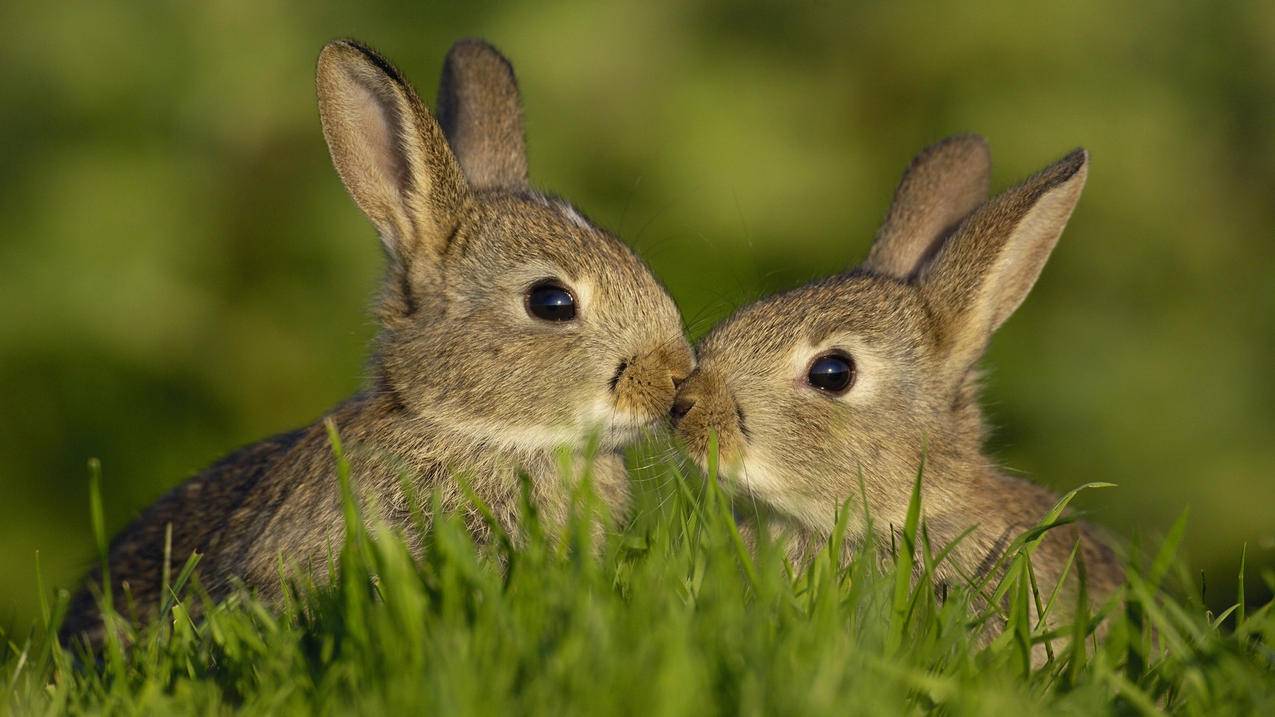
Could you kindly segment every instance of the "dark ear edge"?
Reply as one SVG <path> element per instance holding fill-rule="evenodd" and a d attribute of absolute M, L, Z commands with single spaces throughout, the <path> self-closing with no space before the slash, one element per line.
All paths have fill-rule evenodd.
<path fill-rule="evenodd" d="M 981 135 L 969 133 L 951 136 L 925 148 L 915 156 L 901 178 L 885 220 L 878 231 L 863 268 L 877 274 L 903 279 L 911 277 L 965 218 L 987 199 L 990 176 L 990 152 L 986 141 Z"/>
<path fill-rule="evenodd" d="M 414 98 L 415 92 L 411 85 L 397 68 L 383 56 L 366 44 L 351 38 L 345 38 L 331 41 L 328 46 L 339 46 L 351 49 L 363 56 L 363 58 L 373 65 L 392 80 L 409 95 Z"/>
<path fill-rule="evenodd" d="M 512 64 L 498 49 L 482 39 L 466 38 L 456 42 L 448 52 L 441 75 L 437 105 L 439 122 L 470 184 L 477 189 L 524 189 L 528 184 L 528 168 L 520 91 Z"/>

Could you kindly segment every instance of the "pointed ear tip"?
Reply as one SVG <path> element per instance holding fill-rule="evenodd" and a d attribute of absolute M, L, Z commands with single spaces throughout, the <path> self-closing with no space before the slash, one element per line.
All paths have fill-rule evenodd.
<path fill-rule="evenodd" d="M 322 75 L 339 66 L 349 66 L 353 64 L 373 65 L 390 74 L 386 69 L 390 64 L 371 48 L 356 40 L 349 38 L 340 38 L 326 43 L 320 51 L 316 65 L 318 73 Z"/>
<path fill-rule="evenodd" d="M 453 43 L 449 51 L 449 54 L 461 52 L 485 52 L 489 53 L 500 54 L 498 50 L 487 40 L 480 37 L 473 36 L 460 38 Z"/>
<path fill-rule="evenodd" d="M 338 38 L 325 43 L 319 54 L 319 62 L 332 61 L 345 57 L 362 56 L 372 51 L 361 43 L 351 38 Z"/>
<path fill-rule="evenodd" d="M 354 41 L 346 39 L 338 39 L 326 43 L 320 51 L 315 64 L 315 75 L 318 92 L 321 100 L 331 92 L 335 90 L 342 84 L 340 68 L 349 66 L 351 62 L 357 62 L 358 51 L 355 47 Z"/>
<path fill-rule="evenodd" d="M 316 74 L 321 87 L 326 83 L 325 76 L 329 76 L 338 68 L 344 68 L 347 73 L 355 73 L 351 76 L 374 77 L 378 75 L 411 92 L 410 85 L 400 71 L 384 56 L 366 44 L 350 38 L 342 38 L 328 42 L 322 49 L 318 58 Z"/>
<path fill-rule="evenodd" d="M 1061 175 L 1060 179 L 1064 181 L 1077 177 L 1082 179 L 1086 176 L 1089 162 L 1089 154 L 1087 150 L 1082 147 L 1078 147 L 1066 155 L 1060 162 Z"/>
<path fill-rule="evenodd" d="M 952 142 L 974 147 L 987 147 L 987 139 L 982 135 L 975 132 L 962 132 L 950 136 L 943 140 L 943 143 Z"/>
<path fill-rule="evenodd" d="M 983 166 L 985 172 L 991 162 L 989 145 L 982 135 L 975 133 L 959 133 L 944 138 L 924 149 L 915 158 L 916 162 L 928 161 L 932 159 L 945 158 L 958 158 L 961 163 L 977 163 Z"/>
<path fill-rule="evenodd" d="M 502 52 L 485 39 L 477 37 L 466 37 L 455 41 L 447 53 L 446 62 L 450 63 L 488 59 L 495 59 L 507 67 L 512 65 Z"/>

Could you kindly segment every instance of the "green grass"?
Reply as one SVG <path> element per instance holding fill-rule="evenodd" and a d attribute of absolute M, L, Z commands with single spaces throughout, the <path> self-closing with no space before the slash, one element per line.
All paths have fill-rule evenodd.
<path fill-rule="evenodd" d="M 637 518 L 596 543 L 589 524 L 599 514 L 585 478 L 571 523 L 561 538 L 548 536 L 530 510 L 524 537 L 501 536 L 489 546 L 475 547 L 458 519 L 441 512 L 428 495 L 413 497 L 415 528 L 424 535 L 424 554 L 413 561 L 402 535 L 366 523 L 349 497 L 347 468 L 337 457 L 347 508 L 347 536 L 329 586 L 292 578 L 285 607 L 271 611 L 245 593 L 204 609 L 205 619 L 192 622 L 188 607 L 202 601 L 193 560 L 166 580 L 172 587 L 161 621 L 92 657 L 52 640 L 67 597 L 38 582 L 42 619 L 29 635 L 5 635 L 0 650 L 3 709 L 18 714 L 81 712 L 324 712 L 486 714 L 820 714 L 929 712 L 981 714 L 1096 713 L 1275 714 L 1275 617 L 1270 606 L 1237 606 L 1219 615 L 1208 614 L 1188 571 L 1174 555 L 1185 521 L 1180 519 L 1154 554 L 1132 562 L 1124 598 L 1105 607 L 1110 633 L 1099 643 L 1092 633 L 1100 614 L 1046 635 L 1029 614 L 1059 609 L 1056 597 L 1036 591 L 1029 557 L 1041 533 L 1060 519 L 1057 510 L 1015 543 L 1000 583 L 955 587 L 940 597 L 930 583 L 908 575 L 931 570 L 944 558 L 944 546 L 929 545 L 917 493 L 891 565 L 869 549 L 847 557 L 831 547 L 801 570 L 790 567 L 774 542 L 747 549 L 716 481 L 682 469 L 649 446 L 633 457 L 653 466 L 636 473 Z M 1033 645 L 1048 641 L 1050 659 L 1036 668 L 1029 657 Z M 845 531 L 852 503 L 846 504 L 837 532 Z M 93 516 L 100 541 L 103 536 L 96 499 Z M 975 604 L 1002 606 L 995 611 L 973 609 Z M 92 494 L 101 495 L 95 466 Z M 993 625 L 1009 626 L 993 640 Z"/>

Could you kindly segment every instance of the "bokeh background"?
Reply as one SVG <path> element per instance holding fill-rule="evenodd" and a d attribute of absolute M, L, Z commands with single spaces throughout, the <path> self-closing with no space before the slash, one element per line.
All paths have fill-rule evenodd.
<path fill-rule="evenodd" d="M 35 553 L 40 552 L 46 580 L 65 586 L 92 560 L 85 461 L 96 455 L 104 465 L 108 529 L 116 529 L 164 490 L 234 446 L 310 421 L 359 386 L 372 325 L 367 309 L 382 263 L 377 241 L 330 169 L 313 99 L 313 60 L 325 40 L 349 34 L 379 46 L 432 98 L 444 52 L 458 36 L 484 35 L 512 56 L 524 91 L 533 177 L 634 244 L 666 282 L 698 334 L 743 301 L 848 267 L 863 256 L 903 167 L 919 148 L 951 132 L 978 130 L 991 140 L 999 189 L 1083 143 L 1094 157 L 1087 192 L 1033 295 L 999 334 L 990 353 L 987 404 L 998 429 L 992 447 L 1004 464 L 1060 489 L 1098 479 L 1121 486 L 1084 497 L 1093 518 L 1125 536 L 1162 534 L 1181 511 L 1191 509 L 1185 551 L 1206 577 L 1215 606 L 1231 597 L 1244 544 L 1252 567 L 1275 563 L 1275 4 L 1264 0 L 1064 3 L 786 2 L 573 1 L 524 4 L 246 0 L 191 3 L 67 1 L 0 3 L 0 585 L 0 626 L 26 626 L 35 613 Z M 1265 590 L 1252 572 L 1253 599 Z"/>

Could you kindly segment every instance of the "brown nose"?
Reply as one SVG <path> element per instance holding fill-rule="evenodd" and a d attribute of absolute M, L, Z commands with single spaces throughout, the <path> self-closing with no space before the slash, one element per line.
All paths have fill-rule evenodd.
<path fill-rule="evenodd" d="M 670 419 L 673 427 L 676 428 L 683 418 L 691 411 L 695 404 L 694 399 L 689 397 L 678 397 L 674 402 L 670 410 Z"/>

